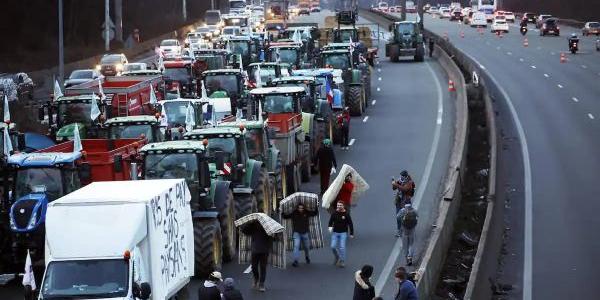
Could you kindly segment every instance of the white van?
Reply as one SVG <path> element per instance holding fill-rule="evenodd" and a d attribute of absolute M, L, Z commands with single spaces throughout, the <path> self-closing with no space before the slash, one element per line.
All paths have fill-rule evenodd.
<path fill-rule="evenodd" d="M 486 14 L 482 12 L 474 12 L 470 20 L 470 26 L 473 27 L 487 27 L 487 21 Z"/>

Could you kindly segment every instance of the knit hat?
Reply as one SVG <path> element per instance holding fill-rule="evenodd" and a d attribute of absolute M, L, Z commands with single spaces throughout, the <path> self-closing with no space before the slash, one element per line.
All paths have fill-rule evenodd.
<path fill-rule="evenodd" d="M 331 144 L 331 140 L 329 139 L 325 139 L 324 138 L 323 143 L 325 146 L 330 146 Z"/>
<path fill-rule="evenodd" d="M 373 273 L 373 266 L 369 265 L 364 265 L 361 269 L 361 277 L 365 278 L 367 279 L 371 277 Z"/>
<path fill-rule="evenodd" d="M 224 281 L 224 287 L 227 288 L 233 288 L 234 286 L 234 279 L 232 278 L 226 278 Z"/>

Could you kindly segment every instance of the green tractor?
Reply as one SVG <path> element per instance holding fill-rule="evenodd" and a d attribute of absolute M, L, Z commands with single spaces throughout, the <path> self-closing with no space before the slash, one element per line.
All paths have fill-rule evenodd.
<path fill-rule="evenodd" d="M 366 83 L 370 81 L 370 77 L 367 64 L 363 62 L 355 63 L 352 57 L 353 55 L 349 49 L 338 49 L 334 50 L 329 50 L 321 51 L 319 61 L 319 65 L 323 68 L 330 68 L 342 70 L 343 87 L 343 91 L 345 98 L 345 104 L 349 107 L 351 116 L 361 116 L 366 109 L 367 105 L 367 100 L 368 94 L 367 89 L 371 85 Z"/>
<path fill-rule="evenodd" d="M 244 82 L 245 80 L 242 71 L 238 69 L 220 69 L 218 70 L 210 70 L 202 73 L 202 79 L 205 83 L 208 96 L 211 97 L 215 92 L 226 92 L 226 94 L 220 93 L 218 98 L 228 97 L 230 100 L 232 114 L 236 115 L 238 108 L 243 108 L 246 106 L 247 98 L 248 97 Z"/>
<path fill-rule="evenodd" d="M 243 66 L 245 69 L 251 62 L 256 62 L 258 57 L 253 48 L 254 41 L 250 37 L 246 36 L 235 36 L 227 39 L 225 42 L 226 49 L 228 49 L 233 56 L 240 56 L 234 60 L 240 59 Z M 239 60 L 235 62 L 239 64 Z"/>
<path fill-rule="evenodd" d="M 232 193 L 230 189 L 230 182 L 221 180 L 211 179 L 209 165 L 210 158 L 204 144 L 199 141 L 178 140 L 149 144 L 143 147 L 140 152 L 142 157 L 141 178 L 146 179 L 163 179 L 184 178 L 189 188 L 192 197 L 190 205 L 192 213 L 194 233 L 195 273 L 206 275 L 213 271 L 221 268 L 223 261 L 227 262 L 232 260 L 236 252 L 236 229 L 234 223 L 236 216 L 236 210 Z M 161 209 L 169 209 L 169 203 L 164 203 Z"/>
<path fill-rule="evenodd" d="M 143 136 L 148 140 L 148 143 L 163 142 L 165 139 L 165 128 L 161 126 L 159 119 L 154 116 L 141 115 L 137 116 L 116 117 L 105 121 L 102 127 L 106 130 L 106 138 L 111 139 L 136 138 Z"/>
<path fill-rule="evenodd" d="M 231 182 L 230 188 L 233 192 L 237 214 L 236 218 L 242 217 L 248 214 L 260 211 L 268 214 L 272 213 L 272 195 L 273 188 L 269 179 L 266 165 L 262 162 L 249 157 L 246 144 L 245 127 L 236 128 L 224 127 L 213 127 L 211 128 L 197 129 L 185 134 L 184 139 L 191 140 L 207 141 L 207 150 L 211 159 L 211 168 L 216 178 L 220 178 Z"/>
<path fill-rule="evenodd" d="M 392 34 L 386 45 L 386 57 L 389 57 L 392 62 L 398 62 L 400 57 L 405 56 L 413 56 L 415 61 L 419 62 L 423 62 L 425 53 L 424 45 L 423 34 L 418 22 L 410 21 L 403 21 L 401 22 L 396 22 L 390 25 L 390 30 Z"/>
<path fill-rule="evenodd" d="M 75 128 L 79 128 L 79 134 L 82 139 L 88 138 L 95 138 L 99 136 L 99 118 L 92 120 L 90 114 L 93 101 L 97 102 L 100 112 L 104 112 L 104 103 L 96 95 L 88 94 L 90 95 L 70 96 L 60 97 L 53 102 L 49 102 L 40 108 L 38 119 L 43 120 L 46 116 L 45 108 L 49 109 L 47 113 L 49 127 L 49 135 L 57 141 L 66 141 L 73 138 Z M 54 113 L 56 116 L 56 121 L 53 117 Z"/>

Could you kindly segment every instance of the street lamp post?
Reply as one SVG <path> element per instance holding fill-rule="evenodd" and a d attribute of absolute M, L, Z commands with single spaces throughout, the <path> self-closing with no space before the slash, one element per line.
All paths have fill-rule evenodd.
<path fill-rule="evenodd" d="M 183 17 L 184 21 L 187 21 L 187 17 L 186 0 L 182 0 L 182 7 Z"/>
<path fill-rule="evenodd" d="M 104 31 L 105 37 L 105 50 L 108 51 L 110 50 L 110 11 L 109 0 L 105 0 L 105 33 Z"/>
<path fill-rule="evenodd" d="M 58 0 L 58 34 L 59 34 L 58 38 L 59 54 L 58 52 L 59 60 L 59 64 L 58 68 L 59 76 L 59 82 L 62 84 L 64 77 L 64 48 L 63 25 L 63 0 Z"/>

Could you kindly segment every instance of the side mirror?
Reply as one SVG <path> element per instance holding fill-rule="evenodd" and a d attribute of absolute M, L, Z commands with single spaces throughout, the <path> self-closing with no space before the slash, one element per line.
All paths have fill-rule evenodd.
<path fill-rule="evenodd" d="M 215 161 L 216 169 L 219 170 L 223 170 L 224 168 L 225 152 L 223 151 L 215 151 Z"/>
<path fill-rule="evenodd" d="M 44 120 L 45 114 L 45 110 L 43 106 L 40 106 L 38 109 L 38 120 L 40 121 Z"/>

